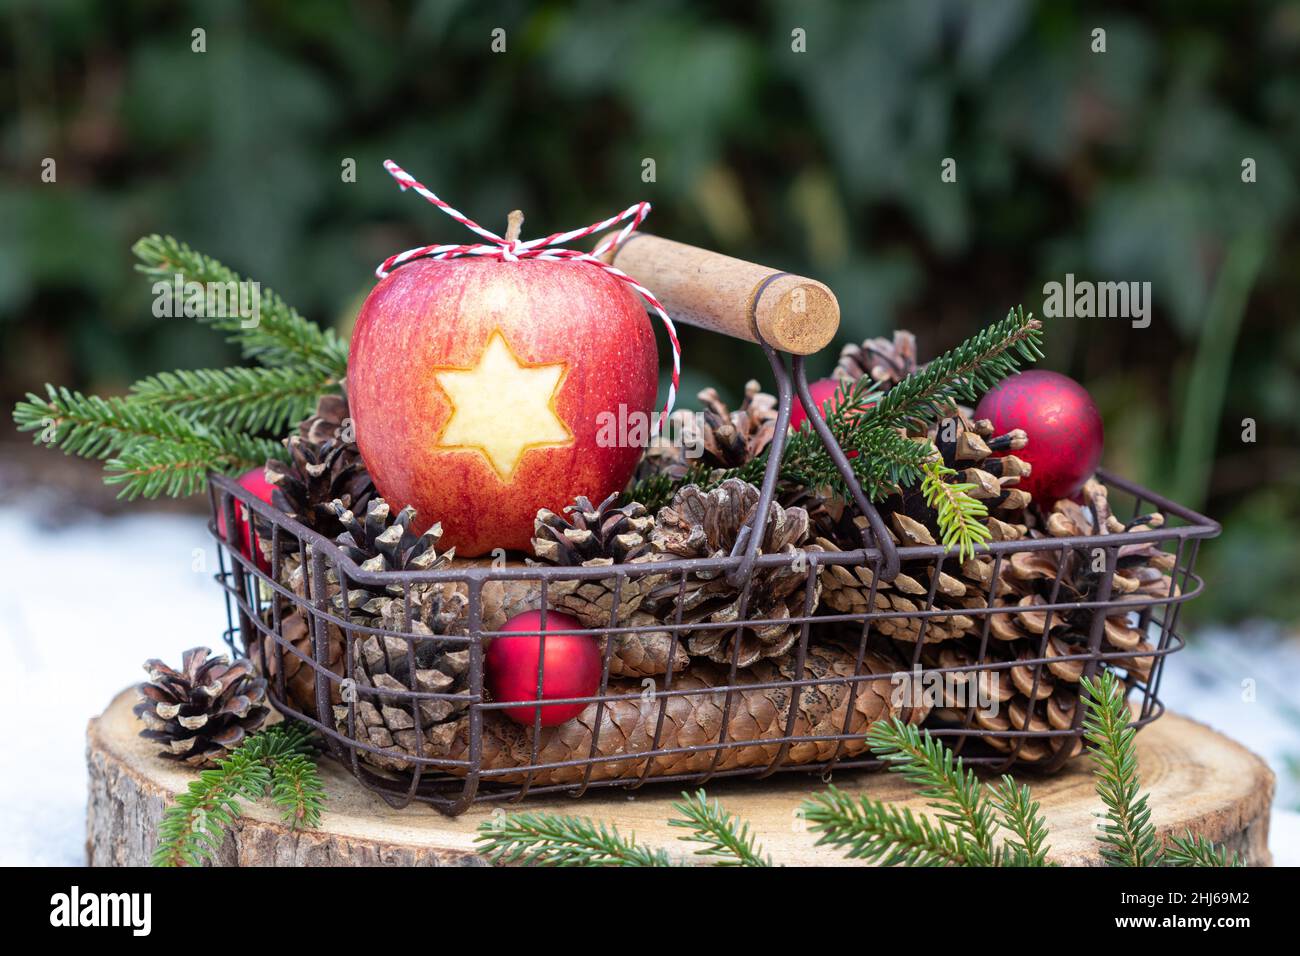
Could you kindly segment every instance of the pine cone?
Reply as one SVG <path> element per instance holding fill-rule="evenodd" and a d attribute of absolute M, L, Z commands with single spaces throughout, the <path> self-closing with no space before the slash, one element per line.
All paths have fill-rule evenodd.
<path fill-rule="evenodd" d="M 1003 705 L 996 714 L 975 712 L 973 723 L 988 730 L 1028 730 L 1036 732 L 1070 727 L 1079 703 L 1084 661 L 1064 659 L 1081 652 L 1089 640 L 1093 609 L 1063 610 L 1049 614 L 1037 608 L 1050 602 L 1055 589 L 1057 603 L 1086 603 L 1097 599 L 1097 588 L 1104 575 L 1104 553 L 1092 548 L 1076 548 L 1063 555 L 1054 551 L 1013 552 L 1004 562 L 995 605 L 1021 608 L 1013 613 L 990 615 L 987 660 L 1028 662 L 1042 655 L 1050 661 L 1038 669 L 1028 663 L 985 674 L 986 687 Z M 1083 489 L 1085 507 L 1068 500 L 1058 501 L 1046 518 L 1047 534 L 1031 530 L 1031 537 L 1102 537 L 1109 534 L 1160 527 L 1164 518 L 1158 514 L 1144 515 L 1125 525 L 1111 515 L 1106 487 L 1090 480 Z M 1173 568 L 1176 557 L 1149 543 L 1119 547 L 1117 569 L 1112 580 L 1112 599 L 1166 597 L 1179 593 L 1168 572 Z M 1107 614 L 1103 624 L 1102 653 L 1133 652 L 1132 657 L 1112 658 L 1105 666 L 1121 671 L 1126 683 L 1149 680 L 1154 648 L 1121 607 Z M 1061 738 L 1025 737 L 1015 756 L 1022 761 L 1037 762 L 1049 758 L 1063 746 Z M 941 649 L 975 660 L 982 621 L 964 641 Z M 998 751 L 1011 753 L 1016 740 L 992 738 L 986 742 Z M 932 650 L 925 650 L 922 661 L 934 667 Z M 981 564 L 985 582 L 991 575 L 988 564 Z M 1075 752 L 1081 747 L 1076 739 L 1069 744 Z"/>
<path fill-rule="evenodd" d="M 585 497 L 580 497 L 560 515 L 547 509 L 538 510 L 532 542 L 534 553 L 544 564 L 565 567 L 611 567 L 618 564 L 644 564 L 661 558 L 652 550 L 647 537 L 655 522 L 638 502 L 616 507 L 617 494 L 612 494 L 596 507 Z M 654 615 L 640 608 L 644 600 L 663 580 L 663 575 L 646 574 L 624 577 L 620 587 L 617 578 L 553 581 L 547 589 L 549 606 L 573 615 L 587 628 L 602 628 L 611 626 L 616 591 L 619 599 L 615 620 L 621 626 L 638 627 L 656 624 Z M 686 652 L 680 645 L 675 648 L 668 632 L 642 631 L 615 635 L 609 670 L 612 676 L 650 676 L 683 670 L 689 661 Z"/>
<path fill-rule="evenodd" d="M 304 613 L 284 602 L 279 633 L 289 647 L 280 646 L 263 636 L 262 642 L 266 658 L 266 676 L 268 683 L 278 693 L 281 664 L 284 672 L 284 685 L 283 700 L 300 713 L 312 718 L 317 718 L 316 688 L 316 672 L 309 662 L 315 660 L 315 639 Z M 327 647 L 328 659 L 324 665 L 325 669 L 342 678 L 343 674 L 344 643 L 342 631 L 335 624 L 327 622 Z M 337 681 L 327 680 L 332 703 L 340 703 L 339 685 Z M 274 628 L 274 618 L 268 610 L 265 617 L 268 628 Z"/>
<path fill-rule="evenodd" d="M 737 667 L 748 667 L 761 659 L 784 655 L 798 639 L 800 628 L 787 619 L 805 614 L 808 580 L 806 568 L 798 568 L 796 553 L 821 550 L 817 544 L 810 543 L 810 518 L 803 508 L 784 508 L 772 501 L 764 523 L 758 554 L 788 554 L 792 563 L 753 568 L 745 619 L 774 621 L 763 625 L 744 624 L 740 627 Z M 739 536 L 754 517 L 760 495 L 758 488 L 737 479 L 729 479 L 708 493 L 691 484 L 679 490 L 670 505 L 660 510 L 651 538 L 656 551 L 681 558 L 730 556 Z M 740 620 L 740 590 L 729 583 L 722 572 L 703 571 L 691 573 L 680 601 L 681 620 L 688 624 L 727 624 Z M 736 631 L 725 628 L 686 629 L 688 653 L 722 663 L 730 663 Z M 661 615 L 676 616 L 679 585 L 675 581 L 662 586 L 649 602 Z M 811 603 L 815 609 L 821 586 L 814 582 Z"/>
<path fill-rule="evenodd" d="M 298 425 L 298 433 L 283 440 L 288 453 L 286 462 L 274 458 L 267 462 L 267 479 L 276 487 L 271 496 L 274 505 L 309 528 L 331 538 L 343 532 L 333 502 L 339 499 L 347 509 L 363 512 L 376 493 L 355 441 L 345 440 L 348 406 L 345 397 L 327 394 L 319 399 L 316 412 Z M 297 543 L 286 537 L 286 550 L 294 550 Z"/>
<path fill-rule="evenodd" d="M 762 455 L 774 437 L 778 412 L 777 397 L 762 391 L 758 380 L 746 382 L 744 397 L 737 409 L 731 410 L 721 399 L 716 389 L 709 387 L 696 394 L 703 407 L 699 415 L 683 410 L 673 413 L 672 422 L 681 440 L 675 443 L 658 440 L 652 442 L 642 459 L 635 477 L 639 480 L 658 474 L 680 479 L 695 465 L 713 469 L 728 469 L 741 466 Z M 699 457 L 687 457 L 690 449 L 698 449 Z"/>
<path fill-rule="evenodd" d="M 373 626 L 414 635 L 410 638 L 372 634 L 354 637 L 352 678 L 356 681 L 355 726 L 348 726 L 352 708 L 347 702 L 334 705 L 336 728 L 356 741 L 408 756 L 437 757 L 447 752 L 456 729 L 456 722 L 471 702 L 468 685 L 469 643 L 441 638 L 466 634 L 466 597 L 461 593 L 425 589 L 412 599 L 410 629 L 405 628 L 405 602 L 381 598 L 379 613 L 368 622 Z M 411 770 L 414 765 L 400 756 L 357 750 L 360 760 L 382 770 L 398 772 Z M 402 692 L 447 695 L 415 701 Z"/>
<path fill-rule="evenodd" d="M 150 680 L 137 686 L 140 701 L 133 710 L 146 726 L 139 736 L 165 744 L 160 756 L 181 761 L 195 767 L 210 767 L 242 742 L 247 734 L 257 729 L 270 713 L 265 702 L 266 681 L 253 676 L 253 664 L 244 658 L 232 664 L 226 656 L 211 657 L 208 648 L 194 648 L 184 653 L 181 671 L 174 670 L 159 660 L 148 660 L 144 666 Z"/>
<path fill-rule="evenodd" d="M 369 501 L 364 519 L 359 518 L 338 499 L 330 504 L 340 531 L 336 543 L 365 571 L 430 570 L 449 565 L 454 551 L 437 552 L 442 527 L 436 524 L 418 536 L 413 529 L 416 513 L 409 507 L 393 517 L 386 500 L 376 497 Z M 282 648 L 287 702 L 301 713 L 316 715 L 315 672 L 307 660 L 315 660 L 315 642 L 304 616 L 290 602 L 281 600 L 281 635 L 298 654 Z M 402 606 L 403 587 L 394 583 L 383 587 L 350 581 L 347 596 L 350 621 L 363 625 L 373 625 L 393 601 Z M 296 552 L 281 558 L 281 582 L 301 598 L 308 595 L 307 572 Z M 327 661 L 323 666 L 332 673 L 343 675 L 344 635 L 338 625 L 327 623 Z M 335 614 L 343 616 L 342 592 L 336 570 L 331 563 L 326 570 L 326 590 Z M 268 679 L 279 680 L 279 657 L 273 642 L 263 639 Z M 431 591 L 446 592 L 448 585 L 411 584 L 412 601 L 420 605 Z M 332 704 L 340 703 L 339 683 L 329 680 Z M 274 620 L 268 611 L 266 619 L 269 626 Z"/>
<path fill-rule="evenodd" d="M 751 741 L 752 746 L 711 749 L 723 730 L 723 692 L 669 696 L 665 701 L 638 698 L 639 683 L 612 681 L 608 693 L 629 698 L 606 702 L 597 725 L 598 704 L 590 704 L 581 714 L 560 726 L 543 728 L 537 741 L 536 764 L 552 765 L 550 769 L 491 778 L 503 783 L 564 784 L 582 781 L 590 770 L 591 780 L 630 779 L 645 772 L 654 777 L 765 766 L 780 754 L 782 737 L 814 738 L 790 743 L 781 761 L 782 765 L 802 765 L 858 756 L 867 750 L 866 733 L 876 721 L 897 717 L 909 723 L 921 723 L 928 709 L 906 706 L 914 697 L 908 673 L 894 657 L 867 650 L 860 670 L 854 668 L 856 651 L 830 643 L 810 645 L 803 672 L 796 672 L 792 655 L 758 661 L 737 676 L 725 729 L 726 741 Z M 532 728 L 514 723 L 497 711 L 485 715 L 481 740 L 483 769 L 497 770 L 530 765 L 533 748 Z M 673 685 L 674 692 L 726 686 L 728 666 L 696 661 Z M 468 720 L 460 721 L 448 759 L 468 760 L 470 741 Z M 649 751 L 658 732 L 658 747 L 671 752 L 647 762 L 640 754 Z M 793 689 L 785 683 L 794 680 L 827 681 Z M 569 763 L 594 757 L 605 758 L 591 767 Z M 852 682 L 853 674 L 882 675 L 875 680 Z M 794 723 L 787 731 L 787 721 L 793 709 Z M 464 769 L 452 767 L 449 772 L 464 775 Z M 883 676 L 901 672 L 899 681 Z"/>
<path fill-rule="evenodd" d="M 864 376 L 869 376 L 871 380 L 887 389 L 891 388 L 918 368 L 916 338 L 911 332 L 899 330 L 893 333 L 892 339 L 878 338 L 868 339 L 860 345 L 850 343 L 843 347 L 839 360 L 832 374 L 837 379 L 855 382 Z"/>
<path fill-rule="evenodd" d="M 374 498 L 367 504 L 364 519 L 360 519 L 341 501 L 334 501 L 331 506 L 342 529 L 335 541 L 362 570 L 371 572 L 394 571 L 429 571 L 448 565 L 454 557 L 454 548 L 442 552 L 436 551 L 443 531 L 440 523 L 435 523 L 421 534 L 416 532 L 417 513 L 413 507 L 407 505 L 394 517 L 387 502 L 381 498 Z M 386 593 L 400 596 L 402 592 L 400 585 L 387 585 Z M 370 588 L 372 593 L 385 593 L 366 584 L 357 588 Z"/>
<path fill-rule="evenodd" d="M 969 726 L 994 732 L 1025 731 L 1045 735 L 1040 737 L 980 737 L 985 744 L 1002 754 L 1014 751 L 1017 760 L 1033 764 L 1049 759 L 1068 745 L 1071 758 L 1082 751 L 1080 739 L 1046 736 L 1047 731 L 1071 729 L 1079 699 L 1083 665 L 1077 661 L 1042 665 L 1035 683 L 1033 665 L 978 671 L 953 671 L 953 682 L 943 681 L 944 706 L 935 709 L 930 720 L 946 726 Z M 923 649 L 920 663 L 926 668 L 969 668 L 978 661 L 979 641 L 973 637 Z M 1027 661 L 1037 656 L 1037 645 L 1005 646 L 990 641 L 985 653 L 985 663 Z M 1059 656 L 1050 643 L 1046 657 Z"/>

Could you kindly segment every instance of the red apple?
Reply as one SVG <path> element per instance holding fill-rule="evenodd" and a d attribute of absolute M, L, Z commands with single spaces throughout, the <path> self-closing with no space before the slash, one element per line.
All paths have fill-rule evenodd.
<path fill-rule="evenodd" d="M 268 574 L 272 568 L 263 554 L 251 525 L 249 510 L 241 501 L 234 500 L 236 538 L 239 553 L 247 557 L 253 557 L 258 568 Z M 264 468 L 255 468 L 238 477 L 237 483 L 262 502 L 271 503 L 274 486 L 266 480 Z M 226 537 L 226 526 L 224 508 L 219 508 L 217 518 L 218 533 L 224 541 Z"/>
<path fill-rule="evenodd" d="M 444 543 L 468 557 L 499 549 L 527 550 L 538 509 L 560 510 L 581 494 L 598 501 L 625 486 L 648 439 L 648 426 L 654 421 L 658 363 L 653 330 L 643 308 L 625 285 L 592 265 L 536 260 L 459 259 L 443 262 L 422 259 L 400 267 L 378 283 L 363 305 L 352 338 L 348 368 L 348 394 L 359 447 L 377 488 L 395 509 L 413 504 L 423 523 L 442 522 Z"/>
<path fill-rule="evenodd" d="M 578 619 L 560 612 L 548 611 L 544 638 L 537 633 L 495 637 L 488 647 L 484 661 L 486 687 L 495 702 L 539 700 L 537 691 L 539 658 L 543 665 L 541 700 L 594 696 L 598 692 L 603 665 L 599 645 L 592 637 L 581 634 L 549 634 L 553 630 L 577 630 L 582 628 Z M 577 716 L 587 705 L 575 703 L 541 706 L 541 726 L 555 726 Z M 502 631 L 543 632 L 540 611 L 527 611 L 513 617 L 502 626 Z M 506 716 L 520 724 L 533 725 L 537 709 L 535 705 L 504 709 Z"/>

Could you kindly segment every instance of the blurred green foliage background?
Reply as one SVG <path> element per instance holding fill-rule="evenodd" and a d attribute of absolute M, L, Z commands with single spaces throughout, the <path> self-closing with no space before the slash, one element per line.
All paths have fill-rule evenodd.
<path fill-rule="evenodd" d="M 390 156 L 470 216 L 498 226 L 515 206 L 528 213 L 527 235 L 585 224 L 643 198 L 654 202 L 650 231 L 823 278 L 840 296 L 844 341 L 911 327 L 926 357 L 953 345 L 1018 302 L 1041 314 L 1044 282 L 1077 278 L 1153 282 L 1154 322 L 1142 331 L 1119 319 L 1049 320 L 1046 365 L 1080 378 L 1099 400 L 1108 426 L 1106 464 L 1220 518 L 1226 535 L 1201 551 L 1208 596 L 1190 607 L 1202 616 L 1299 619 L 1300 324 L 1294 321 L 1300 274 L 1295 215 L 1300 154 L 1300 5 L 1292 2 L 1031 2 L 1027 0 L 891 0 L 887 2 L 633 3 L 306 2 L 8 0 L 3 6 L 3 177 L 0 181 L 0 391 L 8 403 L 47 381 L 110 393 L 149 371 L 233 362 L 220 338 L 185 321 L 152 318 L 148 285 L 132 273 L 129 246 L 142 233 L 171 233 L 278 291 L 318 321 L 346 327 L 385 255 L 423 242 L 460 240 L 459 227 L 395 187 L 379 164 Z M 736 396 L 746 378 L 767 371 L 761 356 L 686 329 L 686 397 L 708 383 Z M 57 160 L 57 183 L 41 183 L 41 161 Z M 940 182 L 943 159 L 956 159 L 957 183 Z M 191 52 L 193 28 L 206 29 L 206 53 Z M 343 159 L 356 160 L 358 182 L 342 182 Z M 490 52 L 491 32 L 506 30 L 506 52 Z M 1241 182 L 1244 157 L 1256 161 L 1257 182 Z M 1257 441 L 1242 442 L 1243 418 L 1257 422 Z M 642 182 L 643 159 L 655 159 L 656 182 Z M 794 29 L 806 31 L 806 53 L 791 49 Z M 1105 29 L 1106 52 L 1093 52 L 1093 29 Z M 838 349 L 827 349 L 813 369 L 828 370 Z"/>

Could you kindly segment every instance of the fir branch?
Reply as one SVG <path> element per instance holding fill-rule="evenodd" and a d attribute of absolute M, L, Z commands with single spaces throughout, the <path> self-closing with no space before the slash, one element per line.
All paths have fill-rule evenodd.
<path fill-rule="evenodd" d="M 549 866 L 645 866 L 662 867 L 674 865 L 664 851 L 647 848 L 637 843 L 634 837 L 623 838 L 615 828 L 596 823 L 587 818 L 537 813 L 506 814 L 479 824 L 476 839 L 482 853 L 494 862 Z"/>
<path fill-rule="evenodd" d="M 934 448 L 927 442 L 909 439 L 905 431 L 924 431 L 929 422 L 943 414 L 958 400 L 974 401 L 980 393 L 1020 367 L 1020 362 L 1040 359 L 1041 324 L 1018 307 L 1001 320 L 904 379 L 883 395 L 869 378 L 843 383 L 830 403 L 825 422 L 843 451 L 857 454 L 848 460 L 866 496 L 877 501 L 919 481 Z M 847 498 L 847 485 L 811 424 L 790 435 L 782 457 L 780 478 L 809 487 L 827 486 Z M 733 477 L 759 485 L 768 461 L 766 453 L 737 468 L 709 470 L 696 465 L 683 478 L 673 479 L 660 475 L 641 480 L 629 489 L 627 499 L 639 501 L 652 511 L 670 502 L 676 490 L 692 482 L 706 491 Z"/>
<path fill-rule="evenodd" d="M 333 330 L 323 329 L 303 317 L 270 289 L 262 288 L 257 324 L 246 327 L 244 318 L 239 316 L 200 316 L 198 320 L 219 330 L 231 333 L 229 340 L 240 345 L 244 355 L 269 366 L 308 367 L 328 378 L 341 381 L 346 372 L 348 346 Z M 216 260 L 193 250 L 187 245 L 169 236 L 150 235 L 139 239 L 132 248 L 138 260 L 137 270 L 158 280 L 172 282 L 177 275 L 185 282 L 225 284 L 244 282 L 239 275 Z"/>
<path fill-rule="evenodd" d="M 273 801 L 284 810 L 286 822 L 317 827 L 325 792 L 310 756 L 315 752 L 310 742 L 310 732 L 302 726 L 282 723 L 246 738 L 240 746 L 220 761 L 215 769 L 203 771 L 164 812 L 158 827 L 158 843 L 151 862 L 156 866 L 196 866 L 214 859 L 227 831 L 241 813 L 240 800 L 257 801 L 271 789 Z"/>
<path fill-rule="evenodd" d="M 1203 836 L 1193 835 L 1189 829 L 1184 836 L 1172 836 L 1162 852 L 1161 861 L 1163 865 L 1178 867 L 1238 867 L 1244 865 L 1238 854 L 1234 853 L 1230 856 L 1225 848 L 1218 847 Z"/>
<path fill-rule="evenodd" d="M 1022 362 L 1034 362 L 1041 357 L 1041 323 L 1017 306 L 1002 320 L 986 328 L 970 339 L 909 375 L 886 393 L 868 414 L 871 424 L 917 431 L 926 429 L 929 422 L 947 413 L 957 401 L 972 403 L 1001 379 L 1018 371 Z"/>
<path fill-rule="evenodd" d="M 984 522 L 988 515 L 987 506 L 969 493 L 977 487 L 974 483 L 951 482 L 946 479 L 956 474 L 955 470 L 946 466 L 939 460 L 931 460 L 924 465 L 921 489 L 925 502 L 936 512 L 942 543 L 947 548 L 957 547 L 959 561 L 973 555 L 976 545 L 988 542 L 992 533 Z"/>
<path fill-rule="evenodd" d="M 1095 765 L 1095 790 L 1107 808 L 1108 821 L 1099 837 L 1103 859 L 1111 866 L 1152 866 L 1158 861 L 1158 846 L 1146 795 L 1140 795 L 1135 742 L 1135 729 L 1129 725 L 1128 707 L 1118 679 L 1107 669 L 1097 679 L 1083 678 L 1084 700 L 1087 711 L 1083 723 L 1085 738 L 1092 745 L 1090 753 Z"/>
<path fill-rule="evenodd" d="M 337 390 L 338 380 L 308 368 L 252 368 L 236 366 L 223 369 L 180 370 L 160 373 L 137 382 L 132 387 L 132 397 L 145 405 L 163 407 L 189 418 L 216 426 L 255 432 L 281 432 L 310 413 L 321 395 Z"/>
<path fill-rule="evenodd" d="M 684 841 L 703 844 L 703 848 L 696 851 L 697 855 L 713 858 L 721 866 L 771 867 L 771 858 L 763 856 L 761 848 L 756 846 L 756 839 L 749 826 L 724 810 L 720 801 L 709 801 L 704 790 L 699 788 L 693 796 L 683 791 L 683 802 L 673 804 L 674 808 L 682 817 L 668 820 L 669 826 L 690 829 L 691 834 L 680 838 Z"/>
<path fill-rule="evenodd" d="M 1040 804 L 1033 800 L 1029 785 L 1017 786 L 1010 774 L 1003 774 L 1000 786 L 990 787 L 990 803 L 1003 816 L 999 824 L 1014 836 L 1005 840 L 1002 856 L 1003 866 L 1042 867 L 1048 865 L 1046 840 L 1048 836 L 1045 820 L 1039 811 Z"/>
<path fill-rule="evenodd" d="M 992 811 L 973 770 L 968 770 L 941 741 L 896 717 L 886 721 L 878 721 L 868 730 L 867 740 L 872 752 L 919 789 L 919 795 L 930 799 L 930 805 L 938 811 L 939 820 L 952 824 L 969 866 L 987 866 L 996 864 L 993 842 L 994 824 Z"/>
<path fill-rule="evenodd" d="M 283 453 L 282 447 L 272 440 L 250 436 L 224 429 L 211 429 L 195 424 L 193 433 L 176 440 L 143 440 L 134 442 L 105 464 L 105 484 L 120 485 L 119 496 L 131 500 L 138 497 L 155 498 L 162 494 L 174 497 L 187 496 L 201 491 L 210 471 L 234 474 L 259 466 Z"/>
<path fill-rule="evenodd" d="M 829 845 L 844 850 L 847 857 L 888 866 L 971 866 L 969 847 L 945 822 L 933 823 L 923 815 L 917 817 L 907 808 L 896 808 L 882 802 L 861 797 L 856 801 L 832 785 L 825 792 L 815 794 L 802 804 L 801 814 L 819 836 L 816 845 Z"/>
<path fill-rule="evenodd" d="M 201 488 L 208 471 L 235 473 L 252 468 L 283 452 L 281 446 L 272 440 L 253 437 L 225 428 L 210 427 L 135 398 L 85 396 L 79 392 L 47 385 L 45 399 L 29 392 L 27 401 L 16 404 L 14 418 L 19 430 L 35 432 L 34 442 L 60 446 L 66 453 L 95 458 L 113 456 L 106 464 L 105 483 L 122 485 L 121 497 L 192 494 Z"/>

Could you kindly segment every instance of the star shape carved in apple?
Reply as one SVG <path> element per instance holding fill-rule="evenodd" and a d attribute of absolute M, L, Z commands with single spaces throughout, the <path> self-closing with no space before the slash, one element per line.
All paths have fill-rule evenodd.
<path fill-rule="evenodd" d="M 434 371 L 435 379 L 449 400 L 452 412 L 438 439 L 437 448 L 480 452 L 504 482 L 509 482 L 523 454 L 530 449 L 571 445 L 574 436 L 555 412 L 554 400 L 567 369 L 563 363 L 530 365 L 520 362 L 499 330 L 494 332 L 475 366 L 467 369 L 439 368 Z"/>

